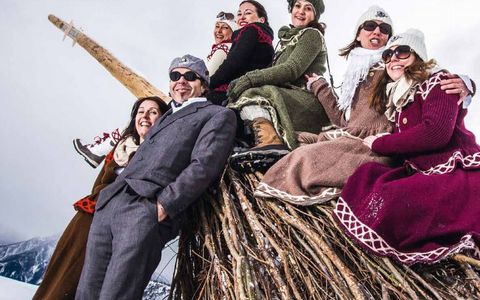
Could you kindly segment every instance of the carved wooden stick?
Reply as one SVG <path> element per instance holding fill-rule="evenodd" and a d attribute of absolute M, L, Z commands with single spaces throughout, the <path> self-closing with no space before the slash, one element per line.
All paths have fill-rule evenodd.
<path fill-rule="evenodd" d="M 103 66 L 137 98 L 152 96 L 157 96 L 167 103 L 172 99 L 166 95 L 151 84 L 144 78 L 136 73 L 117 59 L 111 53 L 85 34 L 74 27 L 70 22 L 70 25 L 54 15 L 49 15 L 48 18 L 50 22 L 65 33 L 65 36 L 68 36 L 73 39 L 74 43 L 78 43 L 83 48 Z"/>

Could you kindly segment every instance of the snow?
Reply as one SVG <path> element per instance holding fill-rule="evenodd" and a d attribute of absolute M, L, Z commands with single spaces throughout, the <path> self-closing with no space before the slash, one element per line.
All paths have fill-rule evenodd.
<path fill-rule="evenodd" d="M 0 276 L 0 300 L 15 300 L 32 299 L 33 296 L 38 286 L 30 284 L 14 280 L 6 277 Z"/>

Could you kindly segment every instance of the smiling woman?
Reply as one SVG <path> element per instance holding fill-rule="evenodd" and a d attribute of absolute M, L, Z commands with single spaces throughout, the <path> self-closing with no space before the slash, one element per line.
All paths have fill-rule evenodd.
<path fill-rule="evenodd" d="M 242 160 L 247 157 L 254 156 L 271 155 L 279 157 L 298 146 L 295 136 L 295 131 L 307 131 L 313 133 L 320 133 L 322 126 L 328 125 L 329 121 L 322 107 L 316 98 L 305 89 L 306 85 L 305 75 L 314 73 L 321 74 L 325 73 L 326 48 L 321 25 L 317 22 L 324 10 L 324 4 L 322 0 L 289 0 L 288 4 L 292 25 L 280 28 L 278 35 L 280 40 L 274 57 L 273 66 L 264 69 L 251 71 L 230 83 L 228 94 L 231 100 L 230 107 L 238 111 L 245 124 L 254 134 L 250 149 L 234 155 L 235 159 Z"/>
<path fill-rule="evenodd" d="M 145 135 L 154 123 L 168 108 L 162 100 L 157 97 L 148 97 L 136 101 L 132 109 L 130 121 L 115 149 L 105 158 L 105 163 L 94 184 L 90 194 L 75 203 L 74 207 L 77 212 L 61 236 L 48 265 L 42 281 L 33 298 L 38 300 L 49 299 L 74 299 L 77 287 L 84 262 L 87 239 L 95 208 L 97 198 L 101 190 L 113 182 L 121 171 L 128 163 L 143 140 Z"/>
<path fill-rule="evenodd" d="M 216 104 L 222 104 L 226 99 L 226 93 L 229 83 L 233 80 L 243 75 L 249 71 L 265 68 L 271 64 L 274 50 L 272 44 L 273 36 L 273 32 L 268 23 L 268 16 L 266 11 L 262 4 L 254 0 L 247 0 L 241 2 L 238 9 L 236 22 L 239 29 L 234 32 L 232 36 L 232 45 L 227 57 L 212 76 L 209 87 L 210 91 L 207 96 L 210 101 Z"/>
<path fill-rule="evenodd" d="M 237 25 L 235 21 L 234 16 L 232 13 L 225 12 L 221 11 L 217 16 L 214 29 L 214 38 L 215 42 L 212 46 L 210 54 L 207 57 L 206 63 L 210 77 L 214 74 L 226 58 L 229 52 L 232 45 L 231 39 L 233 32 L 237 29 Z"/>
<path fill-rule="evenodd" d="M 477 218 L 480 213 L 480 146 L 476 143 L 474 135 L 465 127 L 464 119 L 468 111 L 458 104 L 459 94 L 449 94 L 441 89 L 440 80 L 447 78 L 444 71 L 434 72 L 435 61 L 428 59 L 423 32 L 411 29 L 390 39 L 382 56 L 386 64 L 385 81 L 380 81 L 378 85 L 382 100 L 387 98 L 386 115 L 395 125 L 393 134 L 366 137 L 364 144 L 380 155 L 400 157 L 405 161 L 402 165 L 390 167 L 383 164 L 372 162 L 361 165 L 348 180 L 336 205 L 335 215 L 347 234 L 351 236 L 366 250 L 381 256 L 388 256 L 406 265 L 421 263 L 433 264 L 460 252 L 480 259 L 477 249 L 480 244 L 480 223 Z M 384 82 L 388 82 L 385 90 Z"/>

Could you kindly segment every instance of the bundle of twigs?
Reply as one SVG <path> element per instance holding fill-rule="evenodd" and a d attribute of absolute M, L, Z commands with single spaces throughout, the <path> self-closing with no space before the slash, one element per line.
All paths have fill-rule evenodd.
<path fill-rule="evenodd" d="M 228 168 L 217 190 L 206 195 L 204 201 L 199 201 L 198 206 L 193 210 L 179 240 L 177 270 L 173 283 L 170 297 L 176 299 L 369 299 L 480 299 L 479 262 L 460 255 L 432 266 L 407 267 L 386 259 L 367 254 L 345 236 L 332 217 L 333 203 L 307 207 L 296 207 L 278 200 L 271 200 L 253 197 L 253 191 L 262 174 L 239 174 Z"/>

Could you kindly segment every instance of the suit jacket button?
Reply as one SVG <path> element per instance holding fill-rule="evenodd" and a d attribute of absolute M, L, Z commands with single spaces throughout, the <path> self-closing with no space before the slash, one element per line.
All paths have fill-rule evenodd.
<path fill-rule="evenodd" d="M 142 161 L 143 159 L 142 155 L 141 157 L 140 155 L 138 158 L 138 161 Z"/>
<path fill-rule="evenodd" d="M 408 120 L 405 116 L 402 120 L 402 122 L 405 126 L 408 122 Z"/>
<path fill-rule="evenodd" d="M 150 139 L 149 142 L 151 144 L 153 144 L 155 141 L 152 139 Z"/>

